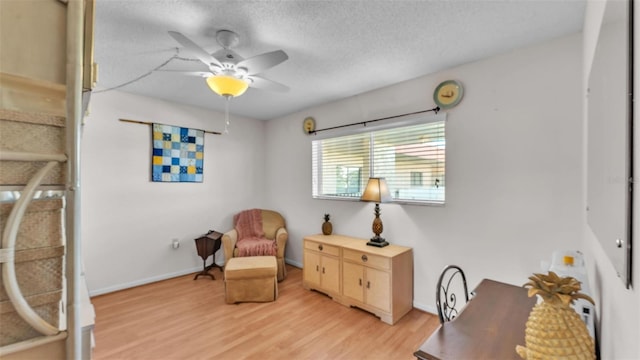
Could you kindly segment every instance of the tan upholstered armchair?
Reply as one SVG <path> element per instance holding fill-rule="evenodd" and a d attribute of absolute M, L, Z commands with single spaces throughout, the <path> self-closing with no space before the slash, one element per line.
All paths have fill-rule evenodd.
<path fill-rule="evenodd" d="M 225 259 L 225 263 L 230 259 L 241 255 L 238 247 L 239 235 L 243 231 L 239 228 L 238 221 L 238 216 L 249 211 L 256 211 L 262 223 L 262 230 L 264 233 L 264 238 L 275 242 L 275 254 L 277 262 L 277 275 L 278 281 L 282 281 L 286 276 L 286 271 L 284 258 L 285 254 L 285 247 L 288 239 L 288 235 L 284 218 L 277 212 L 271 210 L 257 209 L 253 209 L 234 215 L 234 229 L 223 234 L 222 243 Z"/>

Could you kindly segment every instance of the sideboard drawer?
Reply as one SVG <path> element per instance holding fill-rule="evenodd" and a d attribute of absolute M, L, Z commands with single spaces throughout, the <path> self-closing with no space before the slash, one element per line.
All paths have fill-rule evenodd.
<path fill-rule="evenodd" d="M 377 255 L 349 249 L 343 249 L 343 257 L 344 259 L 381 269 L 388 270 L 392 267 L 390 264 L 391 260 L 390 258 Z"/>
<path fill-rule="evenodd" d="M 316 242 L 312 241 L 305 240 L 305 249 L 306 249 L 319 252 L 324 253 L 335 256 L 339 256 L 340 251 L 339 247 Z"/>

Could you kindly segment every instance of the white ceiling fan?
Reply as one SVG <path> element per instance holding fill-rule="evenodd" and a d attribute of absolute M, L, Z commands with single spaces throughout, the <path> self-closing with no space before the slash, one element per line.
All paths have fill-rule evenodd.
<path fill-rule="evenodd" d="M 273 67 L 287 60 L 288 56 L 284 51 L 278 50 L 258 55 L 245 59 L 230 49 L 239 43 L 239 37 L 235 32 L 227 30 L 219 30 L 216 34 L 217 41 L 223 48 L 211 55 L 200 46 L 179 32 L 169 30 L 169 35 L 207 66 L 209 71 L 178 71 L 183 74 L 203 77 L 212 91 L 225 98 L 225 133 L 228 133 L 229 121 L 229 102 L 231 98 L 242 95 L 249 87 L 278 92 L 286 92 L 290 89 L 286 85 L 270 80 L 258 75 L 264 71 Z"/>
<path fill-rule="evenodd" d="M 227 30 L 219 30 L 216 34 L 216 38 L 222 49 L 211 54 L 181 33 L 174 31 L 169 31 L 169 35 L 206 65 L 210 71 L 179 71 L 184 74 L 206 78 L 207 83 L 213 91 L 224 97 L 233 97 L 240 96 L 249 87 L 278 92 L 286 92 L 290 89 L 286 85 L 270 80 L 258 75 L 264 71 L 273 67 L 287 60 L 288 56 L 284 51 L 278 50 L 258 55 L 245 59 L 231 49 L 239 43 L 239 37 L 235 32 Z"/>

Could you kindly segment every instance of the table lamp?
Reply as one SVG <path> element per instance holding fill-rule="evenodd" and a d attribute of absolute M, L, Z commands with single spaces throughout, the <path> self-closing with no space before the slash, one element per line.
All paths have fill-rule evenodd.
<path fill-rule="evenodd" d="M 375 235 L 375 236 L 371 238 L 367 245 L 371 246 L 382 247 L 389 245 L 389 243 L 379 235 L 383 232 L 383 225 L 380 216 L 380 210 L 379 203 L 386 202 L 390 202 L 392 199 L 386 183 L 385 178 L 379 177 L 372 177 L 374 178 L 369 178 L 368 183 L 362 196 L 361 197 L 361 201 L 375 202 L 375 212 L 374 210 L 375 217 L 372 225 L 372 229 Z"/>

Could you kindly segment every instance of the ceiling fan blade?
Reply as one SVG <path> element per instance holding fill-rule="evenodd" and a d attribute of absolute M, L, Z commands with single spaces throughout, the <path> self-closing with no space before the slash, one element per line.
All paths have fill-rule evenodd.
<path fill-rule="evenodd" d="M 256 76 L 250 76 L 249 78 L 252 82 L 249 86 L 258 89 L 277 92 L 289 92 L 289 87 L 280 83 L 262 77 Z"/>
<path fill-rule="evenodd" d="M 174 31 L 168 31 L 169 35 L 185 48 L 193 53 L 197 58 L 208 66 L 214 65 L 222 68 L 222 64 L 214 57 L 198 45 L 185 36 L 178 32 Z"/>
<path fill-rule="evenodd" d="M 189 76 L 196 76 L 206 78 L 212 76 L 214 76 L 214 74 L 210 72 L 192 71 L 172 70 L 157 70 L 155 71 L 162 72 L 171 72 Z"/>
<path fill-rule="evenodd" d="M 245 68 L 250 75 L 260 73 L 265 70 L 275 66 L 283 62 L 288 59 L 288 55 L 282 50 L 278 50 L 272 52 L 266 53 L 249 58 L 239 62 L 235 67 L 241 68 Z"/>

